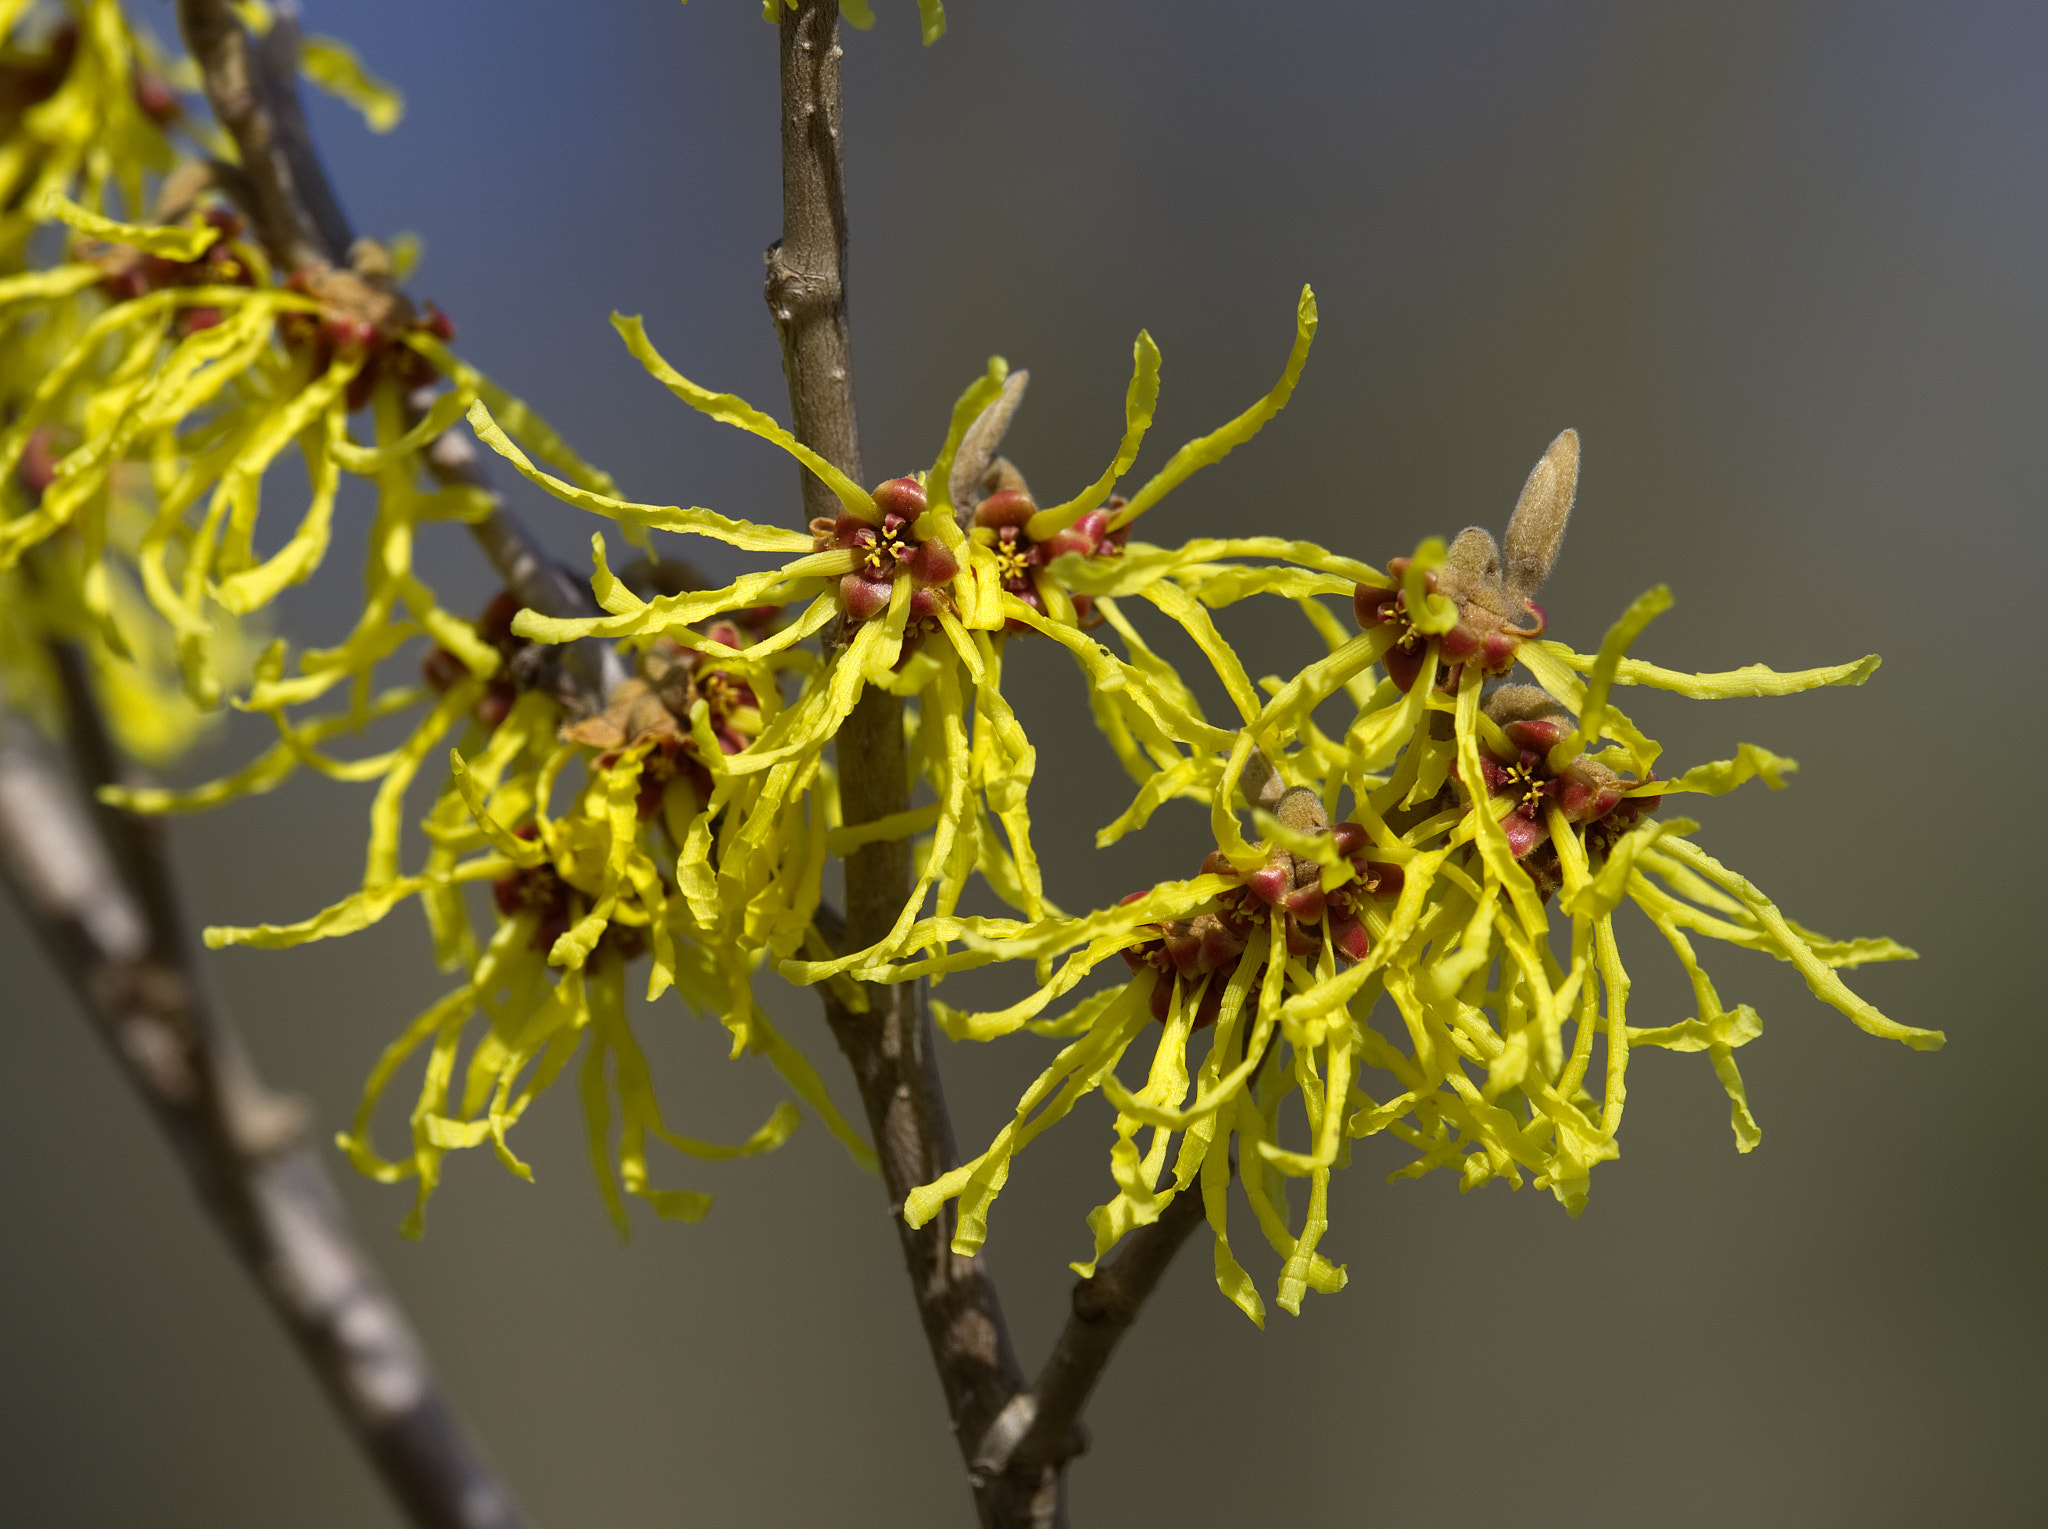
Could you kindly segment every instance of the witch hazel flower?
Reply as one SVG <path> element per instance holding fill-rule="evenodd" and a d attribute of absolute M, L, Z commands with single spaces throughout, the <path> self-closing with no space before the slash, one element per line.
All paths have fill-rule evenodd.
<path fill-rule="evenodd" d="M 1595 862 L 1603 861 L 1616 841 L 1661 805 L 1661 793 L 1642 794 L 1656 780 L 1653 774 L 1640 779 L 1616 770 L 1602 757 L 1580 751 L 1559 768 L 1552 768 L 1551 755 L 1575 732 L 1575 720 L 1557 700 L 1534 685 L 1503 685 L 1486 697 L 1481 711 L 1496 727 L 1484 730 L 1479 762 L 1485 796 L 1512 799 L 1513 807 L 1497 820 L 1512 854 L 1532 876 L 1540 893 L 1547 897 L 1561 886 L 1557 846 L 1551 842 L 1551 810 L 1582 839 Z"/>
<path fill-rule="evenodd" d="M 1021 469 L 996 453 L 1022 400 L 1030 376 L 1026 370 L 1009 373 L 999 394 L 983 410 L 963 438 L 949 478 L 950 498 L 970 520 L 970 538 L 976 548 L 985 550 L 997 587 L 1041 616 L 1086 628 L 1100 620 L 1088 595 L 1070 595 L 1049 565 L 1069 553 L 1081 558 L 1118 556 L 1129 537 L 1128 526 L 1111 531 L 1109 520 L 1129 502 L 1121 495 L 1110 495 L 1104 503 L 1068 521 L 1064 505 L 1048 513 L 1036 500 Z M 1149 336 L 1139 342 L 1140 392 L 1157 383 L 1144 382 Z M 1033 629 L 1014 617 L 1005 623 L 1005 631 L 1019 635 Z"/>
<path fill-rule="evenodd" d="M 1500 544 L 1483 527 L 1467 527 L 1446 550 L 1432 542 L 1416 558 L 1395 557 L 1387 567 L 1395 583 L 1384 587 L 1361 581 L 1354 595 L 1354 613 L 1361 629 L 1385 628 L 1394 636 L 1381 662 L 1397 686 L 1406 691 L 1420 674 L 1428 648 L 1435 648 L 1442 687 L 1453 691 L 1463 666 L 1470 664 L 1491 677 L 1508 673 L 1522 642 L 1544 635 L 1548 619 L 1533 599 L 1553 568 L 1574 501 L 1579 465 L 1579 439 L 1569 428 L 1558 436 L 1531 472 Z"/>
<path fill-rule="evenodd" d="M 883 482 L 872 492 L 873 515 L 858 514 L 849 508 L 834 519 L 817 518 L 810 524 L 817 553 L 853 552 L 857 565 L 840 578 L 837 592 L 842 619 L 837 642 L 845 646 L 860 625 L 887 614 L 897 580 L 908 577 L 911 585 L 906 625 L 924 631 L 935 625 L 941 609 L 951 614 L 956 608 L 948 590 L 959 571 L 959 559 L 939 536 L 919 533 L 927 508 L 925 485 L 918 477 L 900 477 Z"/>
<path fill-rule="evenodd" d="M 1369 837 L 1363 825 L 1347 821 L 1333 826 L 1317 792 L 1298 786 L 1280 795 L 1273 810 L 1276 823 L 1297 836 L 1328 836 L 1341 865 L 1336 885 L 1328 885 L 1323 861 L 1264 841 L 1252 847 L 1266 856 L 1254 869 L 1240 872 L 1223 850 L 1212 851 L 1201 864 L 1202 874 L 1222 876 L 1238 884 L 1218 894 L 1215 909 L 1153 926 L 1156 936 L 1121 953 L 1134 972 L 1148 967 L 1160 975 L 1149 1000 L 1154 1019 L 1165 1022 L 1178 985 L 1191 993 L 1211 974 L 1236 967 L 1254 935 L 1279 915 L 1288 958 L 1314 958 L 1327 943 L 1339 961 L 1348 964 L 1365 959 L 1372 945 L 1364 917 L 1368 902 L 1399 897 L 1403 874 L 1398 866 L 1368 859 Z M 1214 1024 L 1225 984 L 1213 982 L 1202 988 L 1193 1024 L 1198 1029 Z M 1125 906 L 1141 901 L 1148 894 L 1139 891 L 1124 899 Z"/>

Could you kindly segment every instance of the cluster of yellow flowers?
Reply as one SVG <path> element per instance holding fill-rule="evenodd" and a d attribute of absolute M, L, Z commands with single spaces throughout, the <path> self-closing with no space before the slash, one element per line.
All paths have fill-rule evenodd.
<path fill-rule="evenodd" d="M 417 527 L 435 520 L 479 521 L 495 509 L 486 490 L 429 474 L 423 453 L 473 405 L 486 405 L 583 489 L 612 489 L 536 415 L 451 352 L 452 325 L 402 292 L 409 251 L 359 240 L 345 265 L 278 270 L 209 163 L 236 157 L 220 129 L 185 112 L 196 73 L 131 27 L 115 0 L 79 0 L 63 14 L 0 6 L 0 254 L 0 633 L 6 703 L 53 729 L 62 710 L 56 655 L 70 644 L 88 660 L 102 707 L 128 751 L 152 762 L 180 754 L 224 701 L 273 721 L 279 742 L 233 776 L 189 791 L 109 790 L 115 804 L 150 812 L 192 811 L 274 788 L 303 766 L 340 781 L 377 782 L 362 888 L 322 917 L 246 939 L 279 945 L 365 927 L 411 895 L 423 900 L 439 960 L 468 978 L 381 1066 L 369 1097 L 409 1048 L 433 1040 L 411 1159 L 384 1165 L 357 1131 L 343 1143 L 370 1172 L 420 1177 L 423 1204 L 446 1148 L 491 1139 L 513 1165 L 504 1131 L 591 1031 L 583 1073 L 597 1163 L 615 1208 L 617 1181 L 678 1217 L 702 1214 L 704 1197 L 649 1187 L 643 1153 L 648 1130 L 699 1154 L 763 1150 L 786 1137 L 796 1118 L 787 1106 L 740 1149 L 710 1147 L 665 1131 L 618 997 L 622 957 L 650 946 L 669 983 L 733 1025 L 864 1156 L 811 1069 L 749 1004 L 741 949 L 676 903 L 680 947 L 647 851 L 615 833 L 618 791 L 656 774 L 677 785 L 662 823 L 688 823 L 697 739 L 673 736 L 602 750 L 558 740 L 562 711 L 537 670 L 518 674 L 508 608 L 475 622 L 447 612 L 412 566 Z M 373 489 L 362 612 L 340 643 L 291 655 L 281 638 L 255 652 L 248 625 L 325 559 L 343 474 Z M 778 693 L 762 662 L 698 673 L 673 649 L 673 688 L 698 686 L 725 706 L 710 751 L 742 746 Z M 379 131 L 396 122 L 401 103 L 337 42 L 306 37 L 298 46 L 301 74 L 353 103 Z M 426 823 L 426 864 L 401 874 L 405 797 L 440 738 L 468 727 L 465 747 Z M 264 483 L 295 446 L 310 489 L 295 524 L 268 556 L 257 553 Z M 482 1011 L 496 1028 L 472 1059 L 469 1104 L 441 1100 L 465 1019 Z M 419 717 L 404 744 L 366 757 L 336 758 L 331 743 L 408 712 Z M 478 803 L 523 792 L 543 805 L 509 836 Z M 551 821 L 546 796 L 572 764 L 585 783 L 576 808 Z M 496 923 L 480 933 L 460 888 L 493 882 Z M 420 683 L 379 685 L 389 662 L 420 668 L 419 641 L 431 644 Z M 273 24 L 267 6 L 243 5 L 242 20 L 260 32 Z M 38 229 L 52 233 L 57 259 L 32 259 Z M 593 899 L 571 929 L 554 927 L 560 910 Z M 608 1134 L 612 1094 L 622 1116 L 615 1153 Z M 356 414 L 368 414 L 370 441 L 353 437 Z M 339 691 L 339 709 L 303 714 Z"/>
<path fill-rule="evenodd" d="M 647 1134 L 700 1158 L 771 1149 L 798 1123 L 786 1103 L 745 1143 L 718 1147 L 668 1130 L 625 1010 L 625 967 L 646 957 L 650 1001 L 672 988 L 769 1063 L 861 1160 L 872 1155 L 753 997 L 763 967 L 864 1012 L 861 984 L 921 981 L 998 962 L 1031 962 L 1028 993 L 991 1013 L 933 1006 L 950 1037 L 987 1042 L 1026 1029 L 1067 1042 L 984 1153 L 910 1196 L 903 1214 L 920 1225 L 957 1199 L 956 1251 L 976 1252 L 1018 1151 L 1098 1089 L 1116 1114 L 1111 1197 L 1092 1214 L 1093 1262 L 1187 1191 L 1202 1195 L 1221 1291 L 1258 1322 L 1265 1304 L 1227 1235 L 1232 1178 L 1280 1261 L 1279 1305 L 1345 1282 L 1322 1251 L 1330 1177 L 1361 1139 L 1385 1134 L 1414 1152 L 1401 1175 L 1454 1166 L 1464 1185 L 1534 1182 L 1577 1213 L 1596 1163 L 1615 1156 L 1632 1050 L 1704 1051 L 1727 1090 L 1739 1149 L 1759 1140 L 1733 1052 L 1761 1032 L 1754 1009 L 1723 1004 L 1692 943 L 1702 936 L 1773 954 L 1867 1032 L 1927 1048 L 1941 1035 L 1896 1024 L 1848 991 L 1840 969 L 1912 954 L 1893 942 L 1818 936 L 1698 846 L 1664 798 L 1782 782 L 1794 763 L 1755 746 L 1661 779 L 1658 748 L 1613 703 L 1632 684 L 1710 700 L 1864 682 L 1877 659 L 1794 673 L 1679 674 L 1629 656 L 1669 593 L 1644 594 L 1587 655 L 1551 639 L 1536 596 L 1556 559 L 1576 493 L 1579 440 L 1565 431 L 1532 471 L 1501 542 L 1476 527 L 1378 567 L 1306 542 L 1260 535 L 1163 546 L 1133 539 L 1134 523 L 1188 477 L 1249 441 L 1290 399 L 1318 327 L 1306 289 L 1280 380 L 1241 415 L 1184 446 L 1128 496 L 1119 494 L 1158 405 L 1160 352 L 1138 335 L 1121 440 L 1101 477 L 1048 506 L 998 450 L 1027 382 L 998 359 L 961 395 L 930 467 L 864 488 L 743 400 L 692 383 L 658 353 L 638 319 L 614 318 L 630 353 L 687 405 L 795 456 L 841 507 L 802 531 L 623 498 L 534 415 L 449 352 L 446 321 L 407 299 L 383 250 L 360 245 L 349 266 L 276 274 L 201 176 L 176 169 L 131 96 L 118 8 L 94 0 L 77 54 L 110 122 L 128 112 L 148 153 L 103 162 L 113 137 L 84 133 L 64 173 L 37 181 L 28 216 L 75 232 L 67 261 L 0 281 L 9 338 L 0 577 L 55 577 L 59 592 L 17 607 L 125 655 L 156 689 L 175 670 L 191 707 L 233 704 L 272 718 L 280 741 L 237 775 L 190 792 L 122 795 L 136 810 L 185 811 L 271 788 L 300 766 L 376 786 L 362 885 L 303 922 L 208 931 L 213 945 L 285 946 L 356 932 L 417 898 L 442 965 L 463 979 L 384 1052 L 342 1148 L 377 1179 L 418 1179 L 414 1230 L 449 1150 L 486 1144 L 523 1176 L 507 1133 L 578 1052 L 593 1162 L 622 1229 L 621 1186 L 665 1216 L 694 1220 L 708 1198 L 650 1182 Z M 411 568 L 418 524 L 491 512 L 476 488 L 423 486 L 421 452 L 462 418 L 512 470 L 648 549 L 657 530 L 781 559 L 717 589 L 653 555 L 615 574 L 593 535 L 595 617 L 567 620 L 500 599 L 475 622 L 446 613 Z M 1049 902 L 1029 826 L 1035 751 L 1002 689 L 1006 645 L 1042 636 L 1073 656 L 1095 719 L 1135 790 L 1100 841 L 1143 830 L 1177 798 L 1206 807 L 1210 832 L 1186 857 L 1192 874 L 1076 917 Z M 343 472 L 376 489 L 364 614 L 343 643 L 298 658 L 274 642 L 237 683 L 232 626 L 319 565 Z M 903 698 L 914 805 L 879 821 L 846 824 L 827 747 L 870 686 Z M 892 929 L 862 950 L 835 951 L 818 929 L 828 861 L 880 840 L 910 840 L 917 877 Z M 1692 982 L 1694 1015 L 1632 1027 L 1614 916 L 1625 900 L 1647 914 Z M 1261 596 L 1294 605 L 1314 646 L 1298 674 L 1253 681 L 1212 613 Z M 261 480 L 296 442 L 311 501 L 279 551 L 254 552 Z M 1147 605 L 1191 638 L 1237 714 L 1217 722 L 1133 620 Z M 407 1155 L 387 1159 L 371 1143 L 372 1114 L 401 1066 L 424 1053 Z M 602 695 L 558 682 L 569 645 L 611 645 L 631 672 Z M 329 742 L 397 713 L 416 714 L 405 742 L 367 758 L 334 758 Z M 403 866 L 407 795 L 447 747 L 417 870 Z M 374 676 L 422 639 L 424 683 L 378 690 Z M 167 172 L 149 221 L 113 162 Z M 320 70 L 365 102 L 386 99 L 329 51 Z M 0 621 L 10 684 L 37 636 Z M 959 912 L 975 877 L 1017 917 Z M 1117 1072 L 1146 1035 L 1152 1052 L 1142 1083 Z M 295 715 L 345 685 L 340 711 Z M 1298 1223 L 1285 1183 L 1309 1180 Z"/>

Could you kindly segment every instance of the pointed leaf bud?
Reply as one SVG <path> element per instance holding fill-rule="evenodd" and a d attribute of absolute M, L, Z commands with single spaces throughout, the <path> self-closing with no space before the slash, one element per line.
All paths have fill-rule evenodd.
<path fill-rule="evenodd" d="M 1529 475 L 1505 533 L 1505 582 L 1508 595 L 1517 603 L 1532 599 L 1547 579 L 1555 563 L 1575 499 L 1580 450 L 1576 430 L 1566 429 L 1555 439 Z"/>

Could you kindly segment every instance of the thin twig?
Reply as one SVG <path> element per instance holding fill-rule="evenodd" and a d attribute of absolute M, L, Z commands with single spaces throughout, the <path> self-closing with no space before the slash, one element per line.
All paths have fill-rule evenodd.
<path fill-rule="evenodd" d="M 1031 1390 L 1012 1404 L 1017 1415 L 1011 1421 L 1015 1442 L 1006 1457 L 994 1457 L 1003 1442 L 998 1429 L 984 1446 L 991 1468 L 1032 1478 L 1046 1466 L 1058 1466 L 1087 1449 L 1087 1438 L 1079 1419 L 1102 1373 L 1176 1254 L 1203 1220 L 1202 1200 L 1198 1192 L 1185 1189 L 1167 1206 L 1157 1221 L 1129 1235 L 1116 1259 L 1073 1287 L 1070 1317 Z"/>
<path fill-rule="evenodd" d="M 258 1078 L 242 1044 L 199 977 L 161 852 L 158 825 L 101 808 L 100 817 L 126 819 L 103 839 L 75 792 L 20 723 L 0 729 L 0 871 L 122 1070 L 158 1120 L 203 1205 L 291 1336 L 387 1487 L 419 1529 L 518 1529 L 523 1520 L 430 1372 L 411 1324 L 354 1238 L 339 1197 L 304 1136 L 308 1113 L 299 1102 L 271 1093 Z M 115 753 L 85 689 L 83 662 L 61 654 L 72 754 L 87 790 L 109 783 Z"/>

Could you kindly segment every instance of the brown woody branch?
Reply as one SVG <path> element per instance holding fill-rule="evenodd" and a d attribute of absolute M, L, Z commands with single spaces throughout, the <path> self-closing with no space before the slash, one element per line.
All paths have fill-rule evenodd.
<path fill-rule="evenodd" d="M 269 1092 L 257 1075 L 238 1036 L 205 988 L 184 930 L 156 824 L 107 807 L 88 808 L 22 725 L 0 726 L 0 871 L 116 1061 L 158 1121 L 204 1207 L 285 1327 L 383 1481 L 419 1529 L 518 1529 L 524 1520 L 432 1376 L 411 1325 L 354 1237 L 338 1195 L 304 1136 L 307 1114 L 301 1103 Z M 117 780 L 116 760 L 74 649 L 55 653 L 65 693 L 70 751 L 80 785 L 88 792 Z"/>
<path fill-rule="evenodd" d="M 1178 1251 L 1204 1219 L 1200 1194 L 1190 1188 L 1177 1195 L 1157 1221 L 1129 1235 L 1115 1260 L 1074 1286 L 1069 1319 L 1031 1390 L 1019 1396 L 983 1445 L 985 1469 L 1030 1481 L 1048 1467 L 1058 1468 L 1088 1447 L 1080 1417 L 1104 1369 Z"/>
<path fill-rule="evenodd" d="M 844 273 L 846 237 L 836 0 L 804 0 L 780 14 L 784 236 L 767 251 L 766 299 L 780 340 L 796 436 L 858 482 L 863 481 L 851 379 Z M 854 1071 L 892 1205 L 953 1167 L 957 1154 L 922 983 L 866 986 L 868 1012 L 854 1014 L 827 994 L 827 1020 Z M 984 1433 L 1023 1384 L 993 1282 L 978 1260 L 951 1252 L 951 1212 L 915 1230 L 896 1219 L 902 1251 L 963 1460 L 971 1467 Z M 838 760 L 844 821 L 857 825 L 899 811 L 908 805 L 900 699 L 869 686 L 838 736 Z M 888 933 L 908 896 L 912 880 L 908 842 L 901 839 L 865 845 L 846 859 L 844 949 L 865 948 Z M 1018 1517 L 1001 1498 L 1001 1482 L 975 1480 L 983 1524 L 1004 1526 L 1049 1520 Z M 840 507 L 829 489 L 805 471 L 801 480 L 806 518 L 837 516 Z"/>
<path fill-rule="evenodd" d="M 1119 1260 L 1075 1288 L 1073 1315 L 1036 1387 L 1026 1392 L 992 1281 L 978 1259 L 952 1254 L 953 1206 L 919 1230 L 897 1223 L 913 1288 L 983 1524 L 996 1529 L 1051 1529 L 1066 1522 L 1065 1466 L 1085 1446 L 1077 1418 L 1112 1351 L 1201 1214 L 1199 1197 L 1183 1195 L 1153 1227 L 1134 1236 Z M 780 12 L 784 236 L 767 251 L 766 297 L 780 342 L 797 438 L 862 482 L 850 363 L 837 0 L 799 0 Z M 826 993 L 827 1016 L 857 1078 L 893 1204 L 955 1166 L 956 1155 L 922 983 L 866 987 L 870 1012 L 853 1014 Z M 870 686 L 840 732 L 838 755 L 844 821 L 853 825 L 903 810 L 908 804 L 900 699 Z M 909 843 L 899 839 L 864 845 L 845 862 L 847 912 L 843 949 L 863 949 L 891 929 L 912 887 Z M 840 508 L 826 485 L 802 473 L 806 518 L 837 516 Z"/>
<path fill-rule="evenodd" d="M 307 198 L 287 151 L 291 138 L 306 141 L 302 118 L 295 133 L 278 122 L 281 109 L 296 117 L 296 23 L 287 15 L 272 28 L 276 42 L 268 50 L 250 36 L 225 0 L 177 0 L 179 27 L 201 72 L 204 89 L 216 117 L 234 140 L 241 154 L 239 183 L 251 201 L 247 209 L 261 242 L 284 271 L 324 262 L 339 265 L 345 261 L 348 240 L 332 241 L 307 210 Z M 287 60 L 293 85 L 290 105 L 281 104 L 268 76 L 280 45 L 290 45 L 294 56 Z M 332 190 L 325 190 L 328 204 L 333 205 Z"/>

